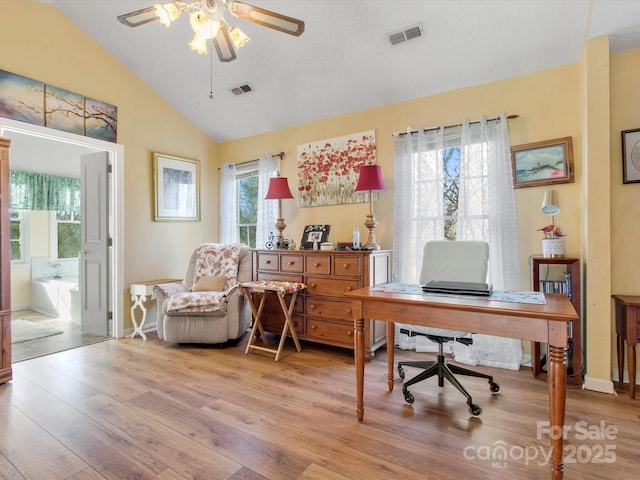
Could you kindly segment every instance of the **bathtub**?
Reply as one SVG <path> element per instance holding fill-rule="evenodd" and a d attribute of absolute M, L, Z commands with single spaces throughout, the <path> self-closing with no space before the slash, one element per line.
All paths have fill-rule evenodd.
<path fill-rule="evenodd" d="M 31 280 L 31 309 L 41 313 L 75 323 L 80 324 L 80 294 L 78 276 L 62 276 L 61 278 L 45 277 L 39 277 Z"/>

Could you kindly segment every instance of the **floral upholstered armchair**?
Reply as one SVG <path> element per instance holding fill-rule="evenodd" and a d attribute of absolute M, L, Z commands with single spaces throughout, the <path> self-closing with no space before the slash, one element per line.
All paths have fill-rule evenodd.
<path fill-rule="evenodd" d="M 220 344 L 238 338 L 246 332 L 251 322 L 251 309 L 238 286 L 239 282 L 251 281 L 253 272 L 251 251 L 246 245 L 206 243 L 199 246 L 192 255 L 183 284 L 161 284 L 153 287 L 158 306 L 157 329 L 160 339 L 173 343 L 187 343 Z"/>

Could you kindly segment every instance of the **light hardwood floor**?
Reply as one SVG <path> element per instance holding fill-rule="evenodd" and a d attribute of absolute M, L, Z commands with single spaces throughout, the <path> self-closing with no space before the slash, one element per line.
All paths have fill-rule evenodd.
<path fill-rule="evenodd" d="M 548 450 L 548 437 L 537 438 L 537 422 L 548 421 L 546 383 L 533 379 L 529 368 L 518 372 L 487 368 L 502 386 L 499 395 L 491 395 L 486 381 L 478 379 L 463 380 L 484 412 L 480 418 L 470 418 L 463 398 L 450 384 L 439 390 L 433 379 L 414 391 L 416 399 L 412 407 L 404 402 L 399 379 L 393 392 L 387 391 L 385 350 L 366 365 L 364 423 L 355 418 L 355 379 L 352 353 L 303 342 L 303 352 L 297 353 L 289 339 L 281 362 L 262 352 L 243 354 L 247 338 L 226 349 L 164 345 L 152 334 L 147 342 L 137 339 L 111 340 L 14 364 L 14 380 L 0 386 L 0 479 L 186 479 L 367 479 L 549 479 L 548 469 L 540 455 Z M 565 468 L 565 479 L 638 479 L 640 434 L 640 400 L 631 401 L 625 392 L 618 397 L 569 387 L 566 425 L 591 428 L 590 438 L 571 430 L 567 436 L 567 454 L 578 453 Z M 495 460 L 480 458 L 502 446 L 508 450 L 507 459 Z M 398 351 L 398 358 L 422 358 L 426 355 Z M 599 432 L 616 438 L 595 438 Z"/>
<path fill-rule="evenodd" d="M 48 316 L 32 310 L 19 310 L 12 312 L 12 319 L 21 319 L 46 325 L 62 331 L 63 333 L 51 336 L 18 343 L 12 344 L 12 363 L 19 362 L 28 359 L 50 354 L 105 340 L 109 337 L 98 336 L 82 333 L 80 325 L 63 319 Z"/>

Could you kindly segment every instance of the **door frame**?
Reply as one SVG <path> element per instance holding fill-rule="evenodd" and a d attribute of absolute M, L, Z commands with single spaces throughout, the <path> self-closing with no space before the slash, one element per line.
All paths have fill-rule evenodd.
<path fill-rule="evenodd" d="M 108 152 L 112 167 L 112 174 L 110 184 L 110 206 L 109 223 L 110 235 L 113 241 L 112 251 L 109 260 L 111 297 L 110 295 L 111 309 L 113 316 L 113 327 L 112 332 L 113 338 L 120 338 L 124 336 L 123 286 L 124 270 L 123 254 L 124 240 L 123 224 L 124 200 L 123 190 L 124 184 L 124 145 L 113 143 L 17 121 L 5 118 L 0 118 L 0 137 L 10 138 L 11 132 L 87 147 Z"/>

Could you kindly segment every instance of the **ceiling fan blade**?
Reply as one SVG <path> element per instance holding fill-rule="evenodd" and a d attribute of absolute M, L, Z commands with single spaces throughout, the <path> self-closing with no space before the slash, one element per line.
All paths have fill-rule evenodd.
<path fill-rule="evenodd" d="M 149 23 L 158 19 L 153 6 L 127 13 L 127 14 L 120 15 L 116 18 L 123 24 L 130 27 L 135 27 Z"/>
<path fill-rule="evenodd" d="M 241 2 L 235 1 L 228 2 L 228 10 L 234 15 L 245 20 L 285 33 L 296 36 L 300 36 L 304 32 L 305 24 L 303 21 Z"/>
<path fill-rule="evenodd" d="M 237 59 L 234 47 L 227 28 L 226 25 L 222 25 L 215 37 L 212 40 L 214 46 L 220 61 L 223 62 L 229 62 Z"/>

